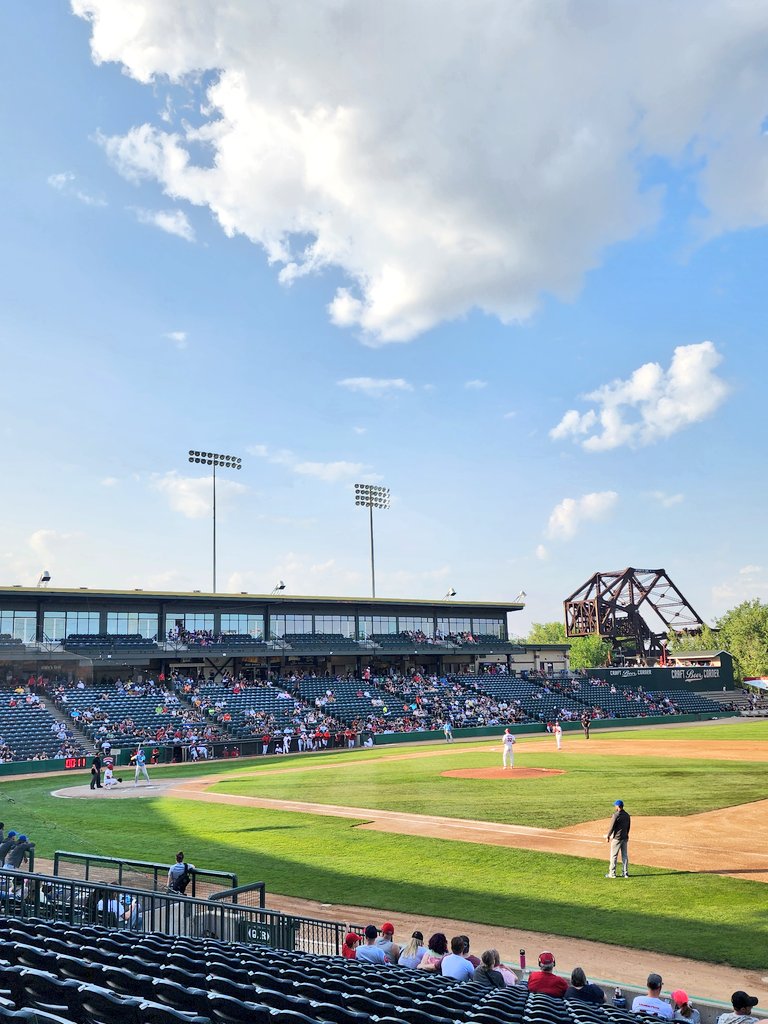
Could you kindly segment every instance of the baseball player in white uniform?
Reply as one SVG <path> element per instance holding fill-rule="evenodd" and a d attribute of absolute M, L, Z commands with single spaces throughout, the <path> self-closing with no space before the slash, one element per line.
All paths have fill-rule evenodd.
<path fill-rule="evenodd" d="M 559 721 L 555 723 L 553 731 L 555 737 L 557 750 L 561 750 L 562 738 L 562 728 Z"/>
<path fill-rule="evenodd" d="M 507 727 L 502 738 L 503 750 L 503 769 L 514 768 L 514 746 L 516 739 Z"/>

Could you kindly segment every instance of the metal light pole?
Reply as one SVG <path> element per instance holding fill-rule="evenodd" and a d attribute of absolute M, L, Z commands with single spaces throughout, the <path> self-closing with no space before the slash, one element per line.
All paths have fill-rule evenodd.
<path fill-rule="evenodd" d="M 387 509 L 391 507 L 389 488 L 368 484 L 355 484 L 355 505 L 369 508 L 370 530 L 371 583 L 372 589 L 372 597 L 376 598 L 375 581 L 374 537 L 373 522 L 373 508 Z"/>
<path fill-rule="evenodd" d="M 242 459 L 231 455 L 224 455 L 216 453 L 189 450 L 187 460 L 191 463 L 207 465 L 212 467 L 212 497 L 213 531 L 212 539 L 213 545 L 213 583 L 212 592 L 216 593 L 216 494 L 216 467 L 241 470 L 242 466 Z"/>

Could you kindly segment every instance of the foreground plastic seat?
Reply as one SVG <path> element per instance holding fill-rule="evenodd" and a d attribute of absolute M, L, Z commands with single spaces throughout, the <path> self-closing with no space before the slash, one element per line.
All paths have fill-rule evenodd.
<path fill-rule="evenodd" d="M 153 996 L 151 1000 L 171 1007 L 177 1010 L 205 1017 L 208 1007 L 208 991 L 196 988 L 189 989 L 170 981 L 156 979 L 153 983 Z"/>
<path fill-rule="evenodd" d="M 154 978 L 147 975 L 135 974 L 130 971 L 115 967 L 105 967 L 100 976 L 100 984 L 120 996 L 130 996 L 152 1001 L 153 987 Z"/>
<path fill-rule="evenodd" d="M 45 951 L 39 948 L 24 944 L 18 943 L 16 947 L 16 963 L 22 966 L 44 971 L 53 974 L 57 973 L 56 969 L 57 957 L 55 953 Z"/>
<path fill-rule="evenodd" d="M 271 1024 L 274 1020 L 273 1012 L 268 1006 L 248 1001 L 243 1001 L 218 993 L 211 993 L 209 997 L 208 1008 L 209 1015 L 214 1024 Z"/>
<path fill-rule="evenodd" d="M 121 997 L 100 987 L 87 985 L 80 988 L 80 1006 L 78 1015 L 74 1019 L 81 1024 L 141 1024 L 140 1007 L 143 1001 L 139 999 Z"/>
<path fill-rule="evenodd" d="M 79 1019 L 80 1003 L 79 995 L 80 983 L 73 980 L 61 980 L 44 972 L 31 969 L 23 969 L 21 975 L 21 1003 L 23 1007 L 36 1009 L 77 1020 Z"/>
<path fill-rule="evenodd" d="M 194 1016 L 154 1002 L 143 1002 L 139 1008 L 142 1024 L 211 1024 L 210 1017 Z"/>
<path fill-rule="evenodd" d="M 63 979 L 72 979 L 82 983 L 95 983 L 101 972 L 90 963 L 71 955 L 59 954 L 56 959 L 56 974 Z"/>

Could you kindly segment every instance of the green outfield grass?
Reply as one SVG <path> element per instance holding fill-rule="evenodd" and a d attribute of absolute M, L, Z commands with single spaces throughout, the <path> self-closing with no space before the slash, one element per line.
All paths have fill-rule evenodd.
<path fill-rule="evenodd" d="M 263 766 L 216 785 L 215 790 L 240 795 L 344 805 L 556 828 L 610 816 L 615 798 L 622 798 L 631 813 L 677 817 L 768 798 L 768 762 L 720 762 L 714 769 L 711 761 L 673 758 L 674 742 L 670 742 L 670 756 L 664 759 L 596 754 L 600 742 L 591 740 L 588 754 L 581 742 L 574 749 L 585 753 L 558 754 L 554 749 L 542 751 L 540 744 L 517 743 L 515 764 L 522 767 L 563 768 L 566 774 L 535 779 L 516 779 L 513 771 L 500 780 L 475 780 L 441 776 L 444 771 L 459 768 L 500 767 L 500 754 L 489 744 L 438 744 L 423 748 L 428 758 L 396 759 L 404 750 L 396 747 L 375 760 L 335 759 L 318 772 L 315 759 L 299 761 L 294 772 L 279 772 Z M 636 732 L 610 735 L 629 739 L 643 734 Z"/>
<path fill-rule="evenodd" d="M 417 927 L 423 916 L 432 915 L 597 940 L 749 968 L 763 968 L 768 935 L 764 884 L 730 878 L 636 866 L 630 880 L 605 881 L 603 861 L 361 830 L 353 820 L 157 798 L 118 800 L 59 799 L 50 795 L 51 788 L 87 782 L 87 775 L 36 779 L 0 783 L 0 816 L 10 828 L 22 828 L 37 841 L 39 858 L 66 849 L 169 862 L 179 848 L 197 865 L 236 871 L 242 881 L 265 880 L 269 893 L 404 911 Z M 337 802 L 366 806 L 387 806 L 402 800 L 409 809 L 452 815 L 454 804 L 469 800 L 464 816 L 480 816 L 479 810 L 501 804 L 510 819 L 554 826 L 566 820 L 607 819 L 613 799 L 620 795 L 633 813 L 675 813 L 735 803 L 768 795 L 764 765 L 714 764 L 686 760 L 657 762 L 643 757 L 567 757 L 567 776 L 514 783 L 500 794 L 487 784 L 434 778 L 446 758 L 451 766 L 499 757 L 477 745 L 465 755 L 457 742 L 451 750 L 437 743 L 438 758 L 384 762 L 380 758 L 409 753 L 413 747 L 356 752 L 349 756 L 329 755 L 167 769 L 162 777 L 221 772 L 232 776 L 225 788 L 240 792 L 254 786 L 267 795 L 314 800 L 323 788 Z M 555 752 L 529 754 L 520 743 L 520 763 L 553 764 Z M 278 775 L 274 768 L 329 764 L 327 769 Z M 743 725 L 716 728 L 718 738 Z M 747 732 L 743 738 L 757 738 L 753 725 L 745 723 Z M 564 780 L 568 789 L 551 789 Z"/>

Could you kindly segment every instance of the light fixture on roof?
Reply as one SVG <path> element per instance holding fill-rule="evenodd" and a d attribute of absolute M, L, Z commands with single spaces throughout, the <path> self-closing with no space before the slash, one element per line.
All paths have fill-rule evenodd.
<path fill-rule="evenodd" d="M 527 597 L 527 593 L 523 590 L 521 590 L 518 594 L 515 599 L 515 602 L 519 602 Z"/>
<path fill-rule="evenodd" d="M 285 582 L 280 579 L 271 592 L 272 595 L 285 590 L 286 586 Z"/>
<path fill-rule="evenodd" d="M 369 510 L 372 598 L 376 598 L 375 585 L 374 533 L 373 528 L 373 512 L 374 508 L 383 510 L 391 508 L 390 489 L 382 486 L 369 484 L 355 484 L 355 505 L 361 507 L 367 507 Z"/>
<path fill-rule="evenodd" d="M 212 503 L 213 521 L 213 583 L 212 592 L 216 594 L 216 467 L 240 471 L 242 467 L 242 459 L 237 456 L 189 449 L 188 454 L 188 463 L 212 466 L 212 483 L 213 499 Z"/>
<path fill-rule="evenodd" d="M 42 587 L 47 586 L 51 579 L 51 575 L 49 570 L 45 569 L 41 572 L 38 581 L 37 586 Z"/>
<path fill-rule="evenodd" d="M 444 596 L 444 599 L 449 599 L 455 597 L 457 592 L 453 587 L 450 587 Z"/>

